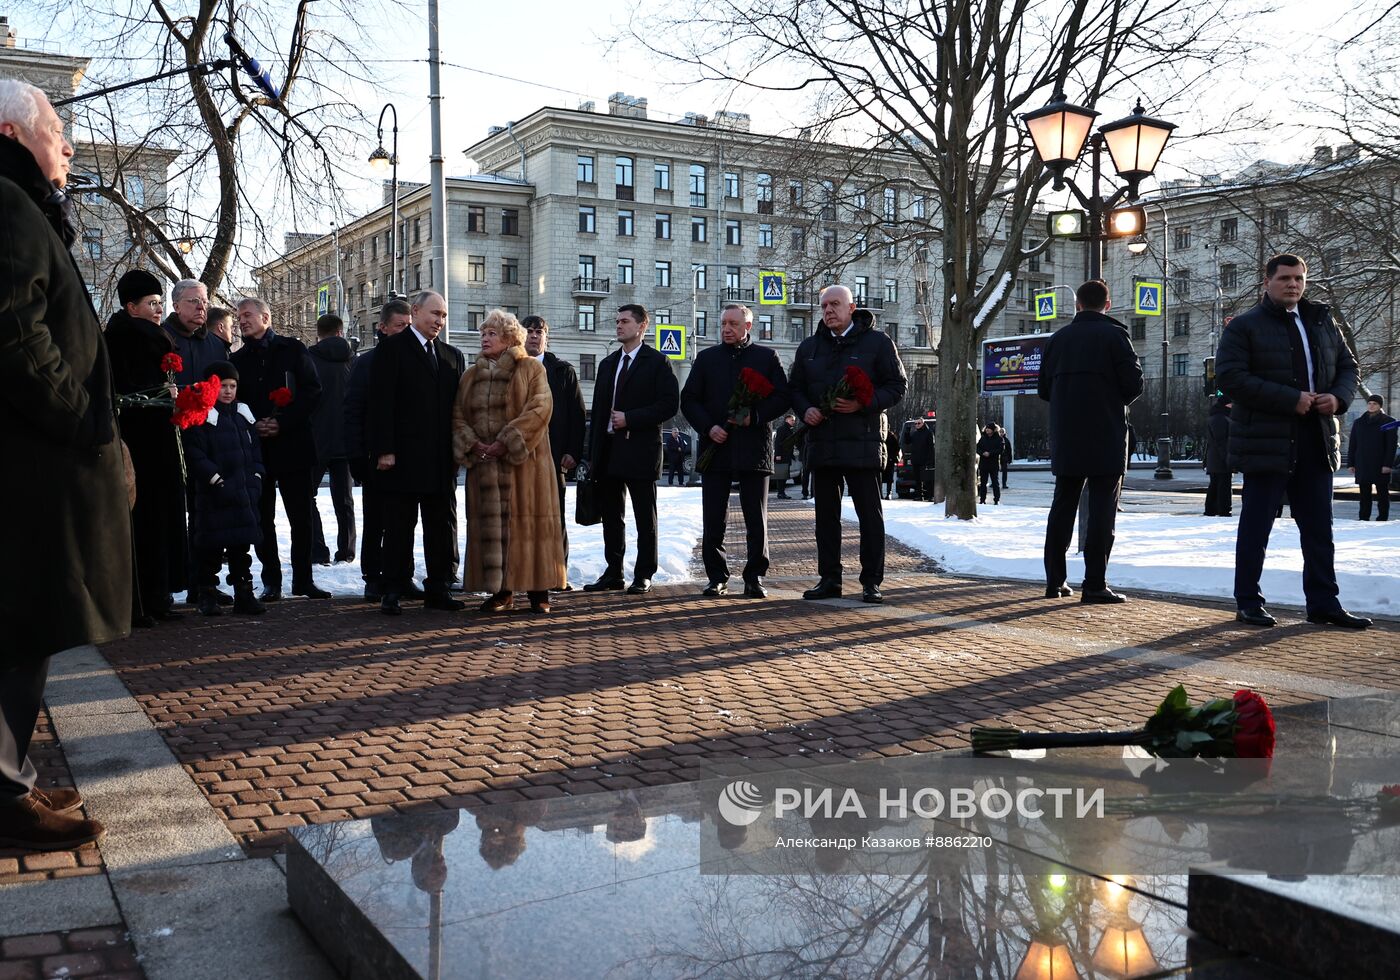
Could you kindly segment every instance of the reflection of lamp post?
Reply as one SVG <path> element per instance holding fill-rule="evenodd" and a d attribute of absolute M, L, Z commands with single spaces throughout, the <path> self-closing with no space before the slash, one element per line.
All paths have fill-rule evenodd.
<path fill-rule="evenodd" d="M 378 145 L 371 154 L 368 161 L 371 169 L 382 175 L 386 170 L 392 171 L 391 184 L 392 210 L 390 248 L 391 278 L 391 293 L 402 293 L 402 287 L 397 259 L 398 249 L 398 227 L 399 223 L 397 169 L 398 164 L 397 143 L 398 128 L 396 107 L 391 103 L 386 103 L 382 109 L 377 128 Z M 383 143 L 383 125 L 384 113 L 392 110 L 393 114 L 392 142 L 390 151 L 386 152 Z"/>
<path fill-rule="evenodd" d="M 1159 201 L 1156 205 L 1162 217 L 1162 300 L 1159 314 L 1162 322 L 1159 434 L 1157 441 L 1158 461 L 1154 475 L 1154 479 L 1173 479 L 1173 472 L 1170 464 L 1171 454 L 1171 434 L 1168 401 L 1168 375 L 1169 343 L 1167 330 L 1170 257 L 1169 218 L 1165 204 Z M 1149 247 L 1148 240 L 1145 234 L 1127 244 L 1129 252 L 1136 256 L 1142 255 Z"/>
<path fill-rule="evenodd" d="M 1140 976 L 1156 971 L 1159 965 L 1146 939 L 1142 925 L 1126 918 L 1121 924 L 1107 927 L 1095 951 L 1092 964 L 1096 970 L 1115 978 L 1124 978 Z"/>
<path fill-rule="evenodd" d="M 1037 939 L 1033 941 L 1012 980 L 1079 980 L 1079 975 L 1073 963 L 1068 944 L 1062 941 L 1048 942 Z"/>

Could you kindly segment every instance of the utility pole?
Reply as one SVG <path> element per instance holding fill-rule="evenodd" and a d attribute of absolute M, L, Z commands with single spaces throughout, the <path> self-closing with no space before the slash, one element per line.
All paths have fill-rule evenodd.
<path fill-rule="evenodd" d="M 441 294 L 447 304 L 449 316 L 441 338 L 448 343 L 451 328 L 444 165 L 442 141 L 439 32 L 439 0 L 429 0 L 428 5 L 431 144 L 430 169 L 432 246 L 430 251 L 432 274 L 432 288 Z"/>

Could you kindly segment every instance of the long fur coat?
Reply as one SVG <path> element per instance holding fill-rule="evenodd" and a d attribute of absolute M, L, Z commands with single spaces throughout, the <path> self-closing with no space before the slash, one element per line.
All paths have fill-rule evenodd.
<path fill-rule="evenodd" d="M 468 469 L 469 531 L 465 583 L 469 590 L 497 593 L 504 591 L 541 591 L 562 586 L 566 580 L 556 476 L 548 435 L 553 402 L 544 367 L 520 347 L 511 347 L 493 361 L 483 356 L 462 375 L 453 412 L 453 447 L 456 460 Z M 502 458 L 483 461 L 471 453 L 477 441 L 487 444 L 500 440 L 508 450 Z"/>

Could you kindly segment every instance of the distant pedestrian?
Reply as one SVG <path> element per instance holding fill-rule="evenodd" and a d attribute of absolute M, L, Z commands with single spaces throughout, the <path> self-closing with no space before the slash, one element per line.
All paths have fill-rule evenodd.
<path fill-rule="evenodd" d="M 1051 335 L 1042 359 L 1038 395 L 1050 404 L 1050 439 L 1055 488 L 1047 523 L 1044 553 L 1047 597 L 1066 597 L 1074 594 L 1066 582 L 1066 552 L 1071 539 L 1081 492 L 1088 486 L 1088 511 L 1083 544 L 1085 569 L 1081 603 L 1123 603 L 1124 597 L 1108 588 L 1106 571 L 1113 544 L 1117 501 L 1128 460 L 1127 409 L 1143 390 L 1142 369 L 1125 325 L 1106 314 L 1111 305 L 1107 286 L 1100 280 L 1089 280 L 1076 291 L 1076 314 L 1072 322 Z"/>
<path fill-rule="evenodd" d="M 678 427 L 673 427 L 666 435 L 664 439 L 664 452 L 666 457 L 668 486 L 678 485 L 685 486 L 685 459 L 690 453 L 689 440 Z"/>
<path fill-rule="evenodd" d="M 899 465 L 901 448 L 899 434 L 891 428 L 885 435 L 886 458 L 885 467 L 883 473 L 883 497 L 887 500 L 892 498 L 895 488 L 896 473 Z"/>
<path fill-rule="evenodd" d="M 978 457 L 978 482 L 979 502 L 985 505 L 988 486 L 990 482 L 995 504 L 999 504 L 1001 493 L 998 477 L 1005 444 L 998 432 L 998 426 L 994 423 L 988 422 L 983 428 L 981 436 L 976 445 L 976 450 Z"/>
<path fill-rule="evenodd" d="M 1358 519 L 1365 522 L 1370 519 L 1373 490 L 1376 496 L 1378 521 L 1388 521 L 1390 476 L 1397 451 L 1397 428 L 1382 429 L 1395 420 L 1383 411 L 1384 402 L 1380 395 L 1372 394 L 1367 398 L 1367 412 L 1354 421 L 1348 442 L 1347 464 L 1360 488 L 1360 507 Z"/>
<path fill-rule="evenodd" d="M 905 463 L 912 470 L 914 497 L 919 500 L 933 500 L 933 489 L 932 468 L 934 464 L 935 451 L 934 428 L 921 416 L 914 421 L 914 425 L 906 427 L 903 450 Z"/>
<path fill-rule="evenodd" d="M 321 385 L 321 396 L 312 415 L 311 423 L 316 447 L 316 461 L 311 480 L 313 544 L 312 562 L 323 565 L 354 560 L 356 552 L 356 527 L 352 480 L 345 434 L 344 400 L 353 366 L 354 350 L 344 336 L 344 323 L 338 315 L 326 314 L 317 320 L 318 343 L 307 350 Z M 332 557 L 325 538 L 317 499 L 321 482 L 328 472 L 330 477 L 329 489 L 337 524 L 337 547 Z"/>
<path fill-rule="evenodd" d="M 1207 422 L 1207 432 L 1205 469 L 1209 477 L 1209 483 L 1205 498 L 1204 516 L 1232 517 L 1232 473 L 1228 463 L 1228 449 L 1231 403 L 1228 397 L 1220 396 L 1211 407 Z"/>
<path fill-rule="evenodd" d="M 774 477 L 779 483 L 779 489 L 776 498 L 786 500 L 791 499 L 786 490 L 791 474 L 792 463 L 796 453 L 796 447 L 790 444 L 796 424 L 796 416 L 790 410 L 784 416 L 776 428 L 774 434 Z"/>
<path fill-rule="evenodd" d="M 1003 447 L 1000 459 L 1001 481 L 1002 489 L 1009 489 L 1009 468 L 1013 460 L 1013 451 L 1011 441 L 1004 427 L 998 424 L 997 431 L 1003 442 Z"/>

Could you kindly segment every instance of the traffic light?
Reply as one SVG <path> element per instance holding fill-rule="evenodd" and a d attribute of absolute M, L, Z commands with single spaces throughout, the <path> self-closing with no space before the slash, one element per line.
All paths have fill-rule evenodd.
<path fill-rule="evenodd" d="M 1215 397 L 1220 394 L 1216 385 L 1215 366 L 1215 356 L 1208 356 L 1204 358 L 1203 372 L 1204 390 L 1206 397 L 1211 398 Z"/>
<path fill-rule="evenodd" d="M 1051 212 L 1047 218 L 1047 234 L 1053 238 L 1077 238 L 1086 234 L 1087 216 L 1081 208 L 1061 211 Z"/>
<path fill-rule="evenodd" d="M 1138 236 L 1144 233 L 1146 226 L 1146 212 L 1143 206 L 1130 206 L 1109 210 L 1106 220 L 1105 234 L 1111 238 L 1129 238 Z"/>

